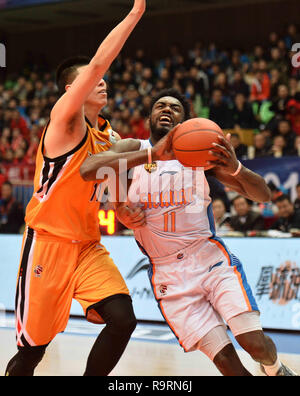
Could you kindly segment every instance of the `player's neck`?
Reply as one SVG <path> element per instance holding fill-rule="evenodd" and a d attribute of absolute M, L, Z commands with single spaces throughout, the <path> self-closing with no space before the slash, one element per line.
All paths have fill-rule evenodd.
<path fill-rule="evenodd" d="M 84 114 L 87 119 L 88 119 L 93 128 L 98 129 L 98 117 L 101 110 L 101 108 L 94 106 L 85 106 L 84 110 Z"/>
<path fill-rule="evenodd" d="M 153 134 L 151 134 L 149 140 L 152 146 L 153 146 L 161 139 L 156 138 Z"/>

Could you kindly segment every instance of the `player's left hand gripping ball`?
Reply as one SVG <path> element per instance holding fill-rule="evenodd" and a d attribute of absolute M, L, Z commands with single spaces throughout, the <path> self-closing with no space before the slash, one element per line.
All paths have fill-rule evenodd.
<path fill-rule="evenodd" d="M 216 159 L 211 161 L 207 161 L 208 165 L 213 165 L 217 166 L 222 169 L 225 173 L 232 174 L 238 170 L 239 162 L 236 156 L 234 148 L 230 142 L 231 134 L 227 134 L 225 139 L 223 136 L 218 136 L 219 143 L 213 143 L 214 149 L 209 152 Z"/>

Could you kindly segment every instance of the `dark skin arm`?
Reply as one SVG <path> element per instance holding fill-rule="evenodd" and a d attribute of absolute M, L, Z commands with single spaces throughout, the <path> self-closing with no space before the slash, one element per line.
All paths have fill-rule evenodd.
<path fill-rule="evenodd" d="M 81 166 L 80 171 L 81 176 L 85 181 L 104 180 L 99 175 L 98 171 L 101 171 L 101 168 L 110 168 L 114 170 L 117 175 L 119 172 L 119 160 L 127 160 L 127 170 L 131 169 L 137 166 L 148 163 L 148 150 L 140 150 L 140 141 L 135 139 L 125 139 L 119 141 L 112 146 L 110 150 L 88 157 Z M 159 141 L 155 145 L 151 150 L 152 154 L 152 161 L 158 161 L 156 160 L 165 161 L 170 160 L 175 158 L 172 149 L 172 138 L 176 128 L 175 128 Z"/>
<path fill-rule="evenodd" d="M 243 166 L 238 175 L 232 176 L 238 168 L 239 163 L 237 159 L 233 148 L 230 142 L 231 135 L 229 133 L 225 138 L 219 135 L 219 143 L 214 143 L 214 149 L 210 152 L 215 158 L 215 160 L 208 162 L 208 165 L 216 165 L 213 169 L 209 171 L 211 175 L 217 178 L 221 183 L 245 197 L 253 201 L 263 203 L 271 200 L 271 192 L 265 181 L 262 177 Z"/>
<path fill-rule="evenodd" d="M 99 154 L 90 156 L 85 160 L 80 169 L 81 177 L 86 181 L 94 180 L 103 181 L 104 179 L 100 177 L 98 171 L 105 167 L 111 167 L 117 175 L 119 172 L 119 160 L 123 159 L 127 160 L 127 166 L 126 171 L 134 167 L 148 163 L 148 150 L 140 150 L 140 141 L 133 139 L 125 139 L 119 141 L 112 146 L 110 150 Z M 120 221 L 128 228 L 136 229 L 145 225 L 145 213 L 140 207 L 132 208 L 128 207 L 126 202 L 115 202 L 116 213 Z M 175 129 L 174 129 L 157 143 L 155 145 L 152 149 L 152 161 L 162 160 L 161 161 L 171 160 L 175 158 L 172 148 L 172 139 Z M 117 187 L 117 197 L 119 193 L 119 184 Z M 131 184 L 127 183 L 127 190 Z"/>

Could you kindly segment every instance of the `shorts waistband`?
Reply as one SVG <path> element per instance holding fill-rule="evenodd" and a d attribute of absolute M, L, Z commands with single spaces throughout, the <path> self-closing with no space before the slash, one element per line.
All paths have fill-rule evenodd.
<path fill-rule="evenodd" d="M 188 256 L 188 255 L 192 254 L 205 244 L 205 243 L 210 241 L 206 238 L 204 239 L 198 239 L 196 240 L 186 247 L 181 249 L 178 251 L 170 255 L 162 257 L 152 258 L 150 259 L 151 263 L 161 265 L 166 264 L 170 264 L 170 262 L 179 262 Z"/>
<path fill-rule="evenodd" d="M 98 242 L 99 244 L 99 241 L 91 240 L 72 240 L 65 238 L 60 237 L 50 234 L 35 230 L 28 226 L 26 226 L 25 233 L 27 237 L 31 238 L 35 238 L 36 240 L 43 241 L 49 241 L 65 243 L 76 245 L 81 245 L 90 243 L 94 242 Z"/>

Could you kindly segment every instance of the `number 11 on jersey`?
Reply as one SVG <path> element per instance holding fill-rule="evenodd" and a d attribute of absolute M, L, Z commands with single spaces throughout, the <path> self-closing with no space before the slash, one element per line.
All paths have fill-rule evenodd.
<path fill-rule="evenodd" d="M 164 232 L 176 232 L 176 213 L 174 212 L 164 213 Z"/>

